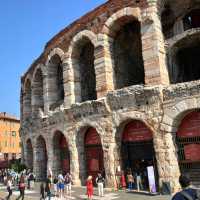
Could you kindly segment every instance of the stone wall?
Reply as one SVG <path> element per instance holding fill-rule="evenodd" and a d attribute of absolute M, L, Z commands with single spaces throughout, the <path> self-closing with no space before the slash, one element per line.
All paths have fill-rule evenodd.
<path fill-rule="evenodd" d="M 176 133 L 181 121 L 186 114 L 200 107 L 199 95 L 200 85 L 199 81 L 170 85 L 167 63 L 167 54 L 171 55 L 168 48 L 173 42 L 177 43 L 184 33 L 186 38 L 188 31 L 180 34 L 170 40 L 165 40 L 162 32 L 161 15 L 164 8 L 162 1 L 150 1 L 111 0 L 75 22 L 55 36 L 46 46 L 43 53 L 22 78 L 21 109 L 21 136 L 24 149 L 24 162 L 29 166 L 31 162 L 28 158 L 33 152 L 33 169 L 39 179 L 52 168 L 55 174 L 56 168 L 60 168 L 59 164 L 55 167 L 55 154 L 60 151 L 54 148 L 54 134 L 59 131 L 65 136 L 70 154 L 70 167 L 74 182 L 78 185 L 84 182 L 86 175 L 84 140 L 86 131 L 90 127 L 95 128 L 100 137 L 104 156 L 104 164 L 107 187 L 116 187 L 116 169 L 121 163 L 121 144 L 124 127 L 133 120 L 142 121 L 152 132 L 160 186 L 162 186 L 162 182 L 170 182 L 173 192 L 179 188 L 178 179 L 180 172 L 178 162 L 176 140 Z M 60 80 L 54 70 L 58 65 L 51 61 L 55 56 L 59 57 L 59 65 L 63 71 L 64 100 L 60 103 L 56 90 L 56 80 Z M 133 54 L 137 59 L 131 61 L 133 56 L 126 58 L 121 46 L 116 46 L 116 41 L 123 44 L 127 33 L 132 38 L 136 37 L 135 43 L 130 43 L 131 49 L 138 50 Z M 129 63 L 140 63 L 143 68 L 141 79 L 144 84 L 134 85 L 140 83 L 136 79 L 132 80 L 132 77 L 139 76 L 136 69 L 130 70 Z M 89 56 L 80 51 L 89 45 L 93 47 L 88 52 L 94 54 Z M 92 77 L 91 82 L 87 82 L 87 77 L 83 77 L 83 69 L 87 70 Z M 134 34 L 130 31 L 137 21 L 140 31 Z M 115 70 L 117 65 L 121 66 L 120 71 Z M 33 151 L 29 150 L 31 141 Z M 122 86 L 116 87 L 118 81 Z M 116 36 L 121 30 L 122 34 Z M 136 67 L 137 65 L 131 64 L 130 66 Z M 129 45 L 127 40 L 126 45 Z"/>

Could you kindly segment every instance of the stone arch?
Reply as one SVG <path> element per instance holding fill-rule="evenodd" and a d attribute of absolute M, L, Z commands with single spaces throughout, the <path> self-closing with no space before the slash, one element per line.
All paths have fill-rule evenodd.
<path fill-rule="evenodd" d="M 82 185 L 86 184 L 85 183 L 85 180 L 88 175 L 89 167 L 90 164 L 87 162 L 89 161 L 87 156 L 90 154 L 87 150 L 85 144 L 88 131 L 92 129 L 95 130 L 98 136 L 98 138 L 100 141 L 101 145 L 99 144 L 98 146 L 102 149 L 100 150 L 101 154 L 101 158 L 103 161 L 103 148 L 102 139 L 98 131 L 94 126 L 90 126 L 88 123 L 87 125 L 83 126 L 80 127 L 77 132 L 76 140 L 76 144 L 78 152 L 79 166 L 79 175 Z M 98 157 L 99 156 L 95 154 L 95 150 L 94 152 L 94 155 Z M 89 174 L 94 176 L 97 174 Z M 101 166 L 99 165 L 98 165 L 99 167 Z M 91 156 L 92 158 L 92 155 Z"/>
<path fill-rule="evenodd" d="M 34 115 L 38 115 L 40 111 L 44 112 L 44 90 L 43 73 L 43 69 L 41 65 L 38 65 L 35 70 L 33 75 L 32 86 L 32 100 L 31 98 L 32 106 L 32 111 Z"/>
<path fill-rule="evenodd" d="M 48 162 L 47 150 L 45 138 L 41 135 L 37 137 L 35 147 L 35 172 L 38 180 L 45 180 L 47 176 L 47 160 Z"/>
<path fill-rule="evenodd" d="M 122 122 L 119 127 L 118 129 L 119 133 L 115 135 L 119 137 L 120 137 L 120 141 L 116 136 L 116 141 L 117 145 L 120 149 L 119 151 L 120 159 L 119 163 L 121 167 L 121 169 L 125 171 L 125 173 L 129 173 L 129 171 L 134 174 L 140 174 L 143 184 L 143 189 L 145 190 L 149 190 L 149 187 L 147 179 L 145 179 L 145 174 L 147 174 L 147 167 L 153 166 L 156 179 L 156 184 L 158 188 L 158 170 L 157 165 L 155 148 L 154 139 L 154 135 L 153 133 L 147 124 L 147 123 L 143 122 L 143 120 L 128 119 L 128 120 Z M 153 188 L 151 192 L 155 192 L 157 188 Z"/>
<path fill-rule="evenodd" d="M 163 30 L 163 33 L 165 37 L 165 39 L 168 39 L 178 34 L 180 34 L 189 29 L 200 27 L 200 22 L 199 24 L 200 16 L 200 7 L 199 3 L 191 0 L 189 0 L 183 4 L 182 5 L 180 1 L 164 0 L 166 1 L 158 1 L 157 4 L 158 10 L 161 17 L 161 21 Z"/>
<path fill-rule="evenodd" d="M 162 131 L 165 131 L 171 133 L 176 133 L 177 129 L 178 125 L 179 126 L 181 121 L 185 115 L 186 115 L 193 110 L 200 109 L 200 108 L 197 104 L 197 102 L 196 98 L 192 98 L 190 99 L 186 99 L 182 101 L 181 101 L 176 104 L 171 108 L 170 109 L 166 109 L 164 115 L 162 119 L 161 128 Z"/>
<path fill-rule="evenodd" d="M 197 103 L 197 102 L 196 98 L 190 98 L 192 99 L 187 99 L 179 102 L 172 107 L 171 109 L 167 109 L 164 114 L 163 121 L 162 119 L 161 129 L 164 133 L 165 134 L 166 142 L 169 145 L 173 145 L 169 143 L 171 139 L 173 142 L 174 147 L 173 151 L 175 152 L 176 156 L 177 163 L 176 164 L 177 170 L 179 174 L 174 177 L 174 179 L 177 178 L 178 180 L 178 176 L 182 171 L 182 166 L 180 166 L 181 161 L 179 160 L 180 158 L 180 154 L 181 140 L 177 137 L 177 133 L 183 121 L 188 115 L 194 112 L 199 112 L 200 107 L 199 106 Z M 184 141 L 185 145 L 187 141 L 187 138 L 186 137 L 186 141 Z M 187 119 L 187 122 L 189 122 L 189 119 Z M 190 141 L 192 142 L 191 138 Z"/>
<path fill-rule="evenodd" d="M 115 89 L 120 89 L 129 86 L 139 84 L 144 84 L 145 75 L 144 74 L 144 65 L 142 53 L 141 27 L 141 23 L 140 8 L 131 8 L 127 7 L 119 11 L 111 16 L 106 22 L 102 30 L 102 32 L 108 36 L 109 44 L 109 51 L 110 55 L 109 59 L 111 59 L 113 74 L 113 81 Z"/>
<path fill-rule="evenodd" d="M 55 49 L 51 51 L 49 55 L 46 63 L 47 69 L 47 80 L 48 94 L 49 109 L 52 110 L 53 110 L 60 105 L 64 103 L 64 95 L 65 97 L 64 90 L 64 78 L 63 70 L 62 57 L 64 56 L 64 52 L 60 49 L 59 48 L 55 48 Z"/>
<path fill-rule="evenodd" d="M 53 56 L 58 55 L 62 61 L 63 59 L 64 54 L 65 54 L 63 50 L 59 48 L 53 48 L 55 49 L 51 50 L 48 56 L 46 61 L 45 66 L 48 66 Z"/>
<path fill-rule="evenodd" d="M 67 140 L 65 136 L 61 131 L 58 130 L 54 132 L 53 141 L 53 165 L 52 170 L 55 175 L 57 174 L 70 172 L 70 156 L 69 145 Z"/>
<path fill-rule="evenodd" d="M 25 146 L 26 152 L 25 156 L 26 155 L 25 161 L 26 159 L 26 164 L 27 168 L 33 170 L 33 148 L 31 139 L 29 139 L 31 138 L 27 139 L 26 144 L 26 148 Z"/>
<path fill-rule="evenodd" d="M 24 119 L 25 119 L 31 116 L 32 109 L 31 104 L 31 93 L 32 95 L 31 87 L 31 83 L 30 79 L 26 79 L 24 83 L 23 94 L 23 115 Z"/>
<path fill-rule="evenodd" d="M 97 98 L 96 89 L 96 76 L 94 63 L 95 57 L 94 53 L 97 42 L 96 36 L 93 32 L 86 30 L 79 33 L 75 36 L 74 37 L 71 43 L 69 50 L 69 54 L 71 62 L 71 67 L 73 71 L 74 80 L 74 84 L 75 102 L 82 102 L 88 100 L 94 100 Z M 89 79 L 87 78 L 90 77 Z"/>
<path fill-rule="evenodd" d="M 182 34 L 176 41 L 172 41 L 169 48 L 168 49 L 168 67 L 170 79 L 171 84 L 172 83 L 178 83 L 191 81 L 198 80 L 200 79 L 200 72 L 198 63 L 199 57 L 199 47 L 200 49 L 199 42 L 199 33 L 198 29 L 197 31 L 194 30 L 193 32 Z"/>

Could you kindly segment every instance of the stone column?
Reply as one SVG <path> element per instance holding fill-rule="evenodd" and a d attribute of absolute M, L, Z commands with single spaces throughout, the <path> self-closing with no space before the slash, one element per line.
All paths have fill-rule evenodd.
<path fill-rule="evenodd" d="M 54 158 L 54 154 L 53 150 L 54 152 L 53 144 L 53 140 L 48 139 L 50 140 L 48 140 L 47 153 L 48 157 L 47 166 L 47 174 L 48 176 L 50 171 L 48 170 L 51 170 L 53 174 L 53 176 L 57 175 L 57 173 L 53 167 L 54 166 L 53 162 L 55 162 Z"/>
<path fill-rule="evenodd" d="M 70 67 L 69 59 L 67 55 L 63 58 L 63 77 L 64 91 L 65 95 L 64 100 L 64 104 L 66 108 L 69 108 L 74 102 L 75 104 L 75 100 L 74 87 L 75 87 L 74 82 L 74 76 L 73 71 Z"/>
<path fill-rule="evenodd" d="M 73 183 L 77 186 L 81 186 L 80 173 L 79 168 L 80 166 L 78 165 L 83 165 L 83 163 L 79 163 L 78 152 L 75 144 L 71 144 L 69 147 L 70 155 L 70 172 L 72 175 Z"/>
<path fill-rule="evenodd" d="M 45 78 L 45 83 L 46 87 L 45 89 L 46 105 L 46 109 L 49 110 L 50 106 L 57 101 L 57 86 L 56 77 L 57 73 L 56 75 L 56 70 L 57 64 L 49 63 L 47 67 L 48 71 Z"/>
<path fill-rule="evenodd" d="M 106 187 L 112 188 L 116 188 L 116 180 L 115 173 L 116 169 L 115 162 L 115 154 L 114 156 L 115 148 L 116 144 L 114 143 L 108 143 L 110 144 L 105 144 L 103 145 L 104 157 L 104 164 L 106 179 Z"/>
<path fill-rule="evenodd" d="M 49 109 L 48 98 L 48 77 L 47 72 L 46 70 L 43 74 L 43 91 L 44 105 L 44 113 L 47 114 Z"/>
<path fill-rule="evenodd" d="M 163 132 L 159 131 L 155 133 L 154 138 L 154 146 L 157 163 L 157 166 L 159 178 L 159 186 L 161 189 L 163 181 L 164 182 L 169 182 L 172 190 L 172 192 L 176 191 L 179 186 L 178 179 L 180 173 L 179 172 L 179 168 L 177 159 L 173 142 L 171 134 L 167 134 Z"/>
<path fill-rule="evenodd" d="M 167 66 L 166 61 L 165 44 L 163 36 L 161 22 L 159 17 L 157 13 L 158 13 L 156 2 L 152 1 L 147 9 L 143 11 L 142 23 L 141 28 L 142 42 L 143 58 L 144 62 L 145 78 L 145 83 L 150 85 L 163 84 L 169 84 L 169 78 Z"/>
<path fill-rule="evenodd" d="M 33 172 L 36 176 L 36 179 L 39 180 L 39 170 L 37 158 L 37 153 L 36 146 L 34 143 L 33 148 Z"/>
<path fill-rule="evenodd" d="M 97 98 L 99 98 L 104 97 L 107 93 L 107 92 L 112 90 L 114 89 L 113 82 L 113 78 L 112 61 L 110 53 L 109 44 L 109 37 L 104 35 L 99 35 L 98 40 L 99 45 L 95 48 L 94 54 L 95 58 L 94 65 L 95 65 L 96 83 Z"/>

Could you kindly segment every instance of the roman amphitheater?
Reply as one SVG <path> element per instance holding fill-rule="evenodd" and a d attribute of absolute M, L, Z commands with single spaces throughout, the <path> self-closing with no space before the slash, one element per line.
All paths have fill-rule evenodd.
<path fill-rule="evenodd" d="M 141 173 L 144 188 L 149 188 L 146 179 L 146 168 L 153 165 L 157 188 L 161 188 L 164 183 L 169 183 L 173 192 L 178 188 L 178 178 L 181 173 L 186 173 L 190 175 L 194 185 L 200 185 L 200 68 L 199 64 L 200 50 L 200 0 L 194 0 L 164 0 L 110 0 L 85 15 L 62 30 L 48 42 L 40 56 L 35 60 L 21 79 L 21 131 L 23 162 L 36 174 L 38 180 L 45 178 L 50 168 L 55 175 L 61 172 L 70 172 L 76 185 L 83 185 L 88 174 L 95 176 L 99 171 L 105 175 L 107 187 L 116 187 L 120 173 L 131 169 L 133 174 Z"/>

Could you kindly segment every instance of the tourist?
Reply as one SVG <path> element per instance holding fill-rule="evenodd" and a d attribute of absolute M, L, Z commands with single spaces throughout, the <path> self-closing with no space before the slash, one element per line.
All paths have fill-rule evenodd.
<path fill-rule="evenodd" d="M 61 197 L 61 200 L 64 196 L 64 178 L 62 174 L 59 174 L 58 177 L 58 193 L 60 199 Z"/>
<path fill-rule="evenodd" d="M 57 196 L 58 194 L 58 179 L 56 175 L 53 180 L 54 188 L 54 196 Z"/>
<path fill-rule="evenodd" d="M 130 192 L 133 188 L 134 180 L 134 178 L 132 174 L 130 170 L 127 175 L 128 189 Z"/>
<path fill-rule="evenodd" d="M 98 173 L 96 180 L 96 183 L 98 187 L 98 195 L 101 197 L 105 196 L 104 195 L 104 181 L 105 181 L 102 175 L 100 174 L 102 173 Z"/>
<path fill-rule="evenodd" d="M 137 172 L 136 175 L 137 189 L 138 193 L 142 188 L 142 184 L 141 173 L 139 172 Z"/>
<path fill-rule="evenodd" d="M 198 194 L 196 189 L 192 186 L 191 187 L 191 182 L 190 178 L 185 175 L 181 175 L 179 178 L 179 182 L 182 188 L 182 191 L 181 191 L 177 193 L 173 196 L 172 200 L 194 200 L 199 199 L 199 194 Z"/>
<path fill-rule="evenodd" d="M 46 180 L 45 191 L 47 195 L 48 199 L 49 200 L 51 200 L 51 175 L 48 175 L 48 178 Z"/>
<path fill-rule="evenodd" d="M 19 188 L 20 194 L 18 198 L 15 200 L 19 200 L 21 198 L 23 200 L 24 200 L 25 190 L 25 178 L 23 172 L 22 174 L 19 181 Z"/>
<path fill-rule="evenodd" d="M 71 173 L 67 173 L 64 179 L 65 180 L 66 188 L 66 194 L 71 196 L 71 188 L 72 182 L 72 178 L 70 174 Z"/>
<path fill-rule="evenodd" d="M 44 183 L 41 183 L 40 188 L 40 200 L 45 200 L 45 192 Z"/>
<path fill-rule="evenodd" d="M 7 182 L 7 186 L 8 196 L 5 198 L 8 200 L 10 200 L 10 198 L 12 194 L 12 187 L 11 189 L 12 185 L 12 178 L 13 177 L 9 176 Z"/>
<path fill-rule="evenodd" d="M 88 200 L 92 200 L 93 194 L 93 187 L 92 176 L 88 176 L 86 183 L 87 191 Z"/>
<path fill-rule="evenodd" d="M 126 188 L 126 181 L 124 173 L 124 171 L 122 171 L 121 174 L 121 187 L 124 191 Z"/>

